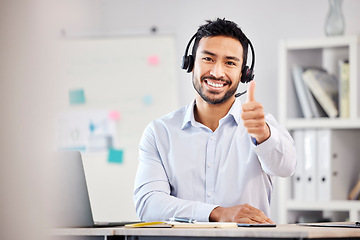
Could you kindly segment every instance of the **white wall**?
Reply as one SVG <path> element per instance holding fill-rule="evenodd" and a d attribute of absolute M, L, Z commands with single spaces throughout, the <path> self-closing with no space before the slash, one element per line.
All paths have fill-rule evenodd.
<path fill-rule="evenodd" d="M 238 0 L 219 1 L 215 0 L 185 0 L 179 1 L 157 0 L 148 1 L 144 0 L 122 1 L 115 0 L 99 1 L 74 1 L 69 0 L 61 5 L 62 11 L 57 12 L 64 21 L 58 25 L 57 31 L 64 30 L 67 35 L 82 35 L 111 36 L 150 33 L 152 27 L 156 27 L 159 33 L 173 33 L 176 37 L 176 51 L 178 62 L 177 71 L 178 85 L 179 107 L 189 103 L 194 98 L 194 93 L 190 75 L 180 68 L 180 62 L 184 53 L 186 45 L 199 26 L 204 23 L 206 19 L 214 19 L 218 17 L 223 17 L 237 22 L 253 43 L 256 52 L 255 79 L 257 81 L 256 98 L 263 103 L 266 112 L 270 112 L 277 117 L 278 47 L 278 43 L 280 39 L 321 37 L 325 36 L 324 25 L 329 8 L 328 0 L 275 0 L 271 1 L 265 0 L 254 0 L 250 1 Z M 345 16 L 346 27 L 345 31 L 346 35 L 360 34 L 360 17 L 358 13 L 360 9 L 360 1 L 352 0 L 344 0 L 343 5 L 343 12 Z M 276 194 L 273 195 L 272 218 L 276 220 Z M 247 86 L 241 86 L 242 90 Z"/>
<path fill-rule="evenodd" d="M 205 19 L 213 19 L 217 17 L 224 17 L 237 22 L 252 41 L 256 52 L 256 81 L 258 82 L 256 96 L 264 105 L 266 111 L 277 115 L 277 100 L 278 56 L 277 45 L 279 40 L 285 38 L 303 38 L 324 36 L 323 26 L 328 8 L 328 0 L 251 0 L 229 0 L 225 1 L 211 0 L 183 0 L 179 1 L 159 0 L 133 0 L 129 1 L 111 0 L 29 0 L 20 1 L 11 0 L 2 0 L 0 10 L 0 59 L 1 155 L 1 195 L 6 197 L 1 199 L 1 219 L 6 219 L 7 225 L 2 225 L 1 233 L 4 239 L 13 234 L 11 226 L 21 217 L 24 223 L 30 222 L 37 213 L 34 209 L 29 212 L 26 204 L 17 211 L 19 202 L 14 200 L 22 199 L 24 203 L 34 198 L 31 193 L 37 182 L 35 177 L 40 170 L 37 159 L 44 160 L 42 154 L 29 155 L 29 150 L 49 147 L 52 138 L 50 116 L 54 109 L 50 107 L 54 81 L 60 81 L 52 70 L 53 58 L 52 40 L 62 33 L 70 35 L 113 35 L 149 32 L 152 26 L 156 26 L 160 33 L 174 33 L 177 38 L 176 51 L 179 63 L 189 38 L 193 35 L 199 25 L 203 24 Z M 344 0 L 343 8 L 346 24 L 345 35 L 360 34 L 360 0 Z M 189 75 L 178 67 L 179 106 L 189 103 L 194 96 Z M 25 231 L 30 240 L 31 234 Z M 35 204 L 36 199 L 28 203 Z"/>
<path fill-rule="evenodd" d="M 188 41 L 200 25 L 204 23 L 206 19 L 213 19 L 217 17 L 223 17 L 237 22 L 253 43 L 256 53 L 255 78 L 258 82 L 257 97 L 265 105 L 265 110 L 277 116 L 277 90 L 278 40 L 286 38 L 297 38 L 320 37 L 324 36 L 324 24 L 328 8 L 328 0 L 275 0 L 271 1 L 263 0 L 254 0 L 250 1 L 238 0 L 217 1 L 213 0 L 199 0 L 195 1 L 189 0 L 176 1 L 158 0 L 147 1 L 143 0 L 125 1 L 109 0 L 107 1 L 92 1 L 91 5 L 86 1 L 82 2 L 88 12 L 87 17 L 82 10 L 80 18 L 75 11 L 70 11 L 72 4 L 65 8 L 68 18 L 61 26 L 70 34 L 88 34 L 111 35 L 150 32 L 151 27 L 156 26 L 159 33 L 174 33 L 177 37 L 177 52 L 179 65 Z M 346 26 L 345 34 L 360 34 L 359 20 L 360 2 L 355 0 L 345 0 L 343 4 L 343 11 L 345 16 Z M 178 67 L 179 89 L 179 102 L 180 106 L 187 104 L 192 100 L 194 94 L 189 75 Z M 73 17 L 77 22 L 70 21 Z M 89 19 L 88 23 L 85 18 Z"/>

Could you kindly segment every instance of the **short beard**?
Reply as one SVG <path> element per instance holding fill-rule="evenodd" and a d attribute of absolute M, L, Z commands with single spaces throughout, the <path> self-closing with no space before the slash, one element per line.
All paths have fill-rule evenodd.
<path fill-rule="evenodd" d="M 229 89 L 222 98 L 211 98 L 207 96 L 206 95 L 203 91 L 203 87 L 202 89 L 200 82 L 202 81 L 195 82 L 195 78 L 193 73 L 192 78 L 193 86 L 194 88 L 204 101 L 210 104 L 220 104 L 224 102 L 225 102 L 236 93 L 239 82 L 234 88 Z M 216 92 L 211 92 L 210 90 L 210 96 L 213 95 L 218 95 L 218 93 Z"/>

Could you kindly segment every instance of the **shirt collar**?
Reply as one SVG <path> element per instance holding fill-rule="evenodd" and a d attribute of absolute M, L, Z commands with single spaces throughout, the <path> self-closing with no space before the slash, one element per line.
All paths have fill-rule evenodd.
<path fill-rule="evenodd" d="M 242 103 L 240 99 L 238 98 L 236 98 L 233 104 L 228 113 L 225 117 L 228 117 L 226 116 L 231 115 L 235 121 L 238 126 L 241 119 L 242 107 Z"/>
<path fill-rule="evenodd" d="M 190 126 L 191 125 L 195 125 L 194 111 L 194 107 L 196 103 L 195 100 L 192 100 L 190 104 L 186 107 L 186 110 L 182 126 L 182 130 Z"/>
<path fill-rule="evenodd" d="M 195 120 L 194 115 L 194 107 L 196 103 L 195 99 L 194 101 L 193 99 L 192 102 L 188 105 L 185 113 L 183 122 L 182 127 L 182 129 L 184 129 L 190 126 L 190 125 L 195 126 L 199 125 L 198 124 Z M 242 109 L 241 105 L 242 106 L 241 100 L 237 98 L 234 102 L 228 113 L 224 118 L 224 119 L 230 117 L 228 116 L 232 116 L 237 125 L 239 124 L 241 117 Z"/>

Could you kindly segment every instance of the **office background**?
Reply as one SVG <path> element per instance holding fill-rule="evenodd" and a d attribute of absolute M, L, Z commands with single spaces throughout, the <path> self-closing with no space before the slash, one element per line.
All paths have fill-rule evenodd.
<path fill-rule="evenodd" d="M 263 0 L 248 1 L 238 0 L 222 2 L 218 1 L 168 1 L 164 0 L 152 1 L 96 1 L 76 0 L 52 1 L 40 0 L 18 1 L 3 0 L 0 6 L 0 84 L 1 134 L 0 138 L 1 148 L 1 220 L 1 240 L 14 235 L 11 229 L 19 220 L 28 230 L 40 223 L 39 211 L 43 194 L 39 194 L 43 184 L 41 174 L 48 155 L 42 150 L 52 149 L 54 136 L 53 121 L 56 108 L 56 88 L 58 81 L 56 52 L 54 40 L 63 37 L 87 36 L 92 37 L 109 37 L 147 35 L 155 34 L 175 36 L 175 75 L 177 86 L 177 103 L 179 107 L 189 103 L 193 99 L 194 93 L 191 82 L 191 77 L 178 67 L 188 41 L 199 25 L 203 24 L 205 19 L 213 19 L 217 17 L 223 17 L 237 22 L 254 44 L 256 54 L 255 77 L 257 82 L 256 97 L 263 104 L 266 111 L 277 115 L 278 43 L 280 39 L 324 37 L 324 24 L 329 5 L 327 0 L 294 0 L 290 1 L 282 0 L 267 1 Z M 360 35 L 359 17 L 360 2 L 355 0 L 343 0 L 343 11 L 346 25 L 345 35 Z M 39 234 L 34 229 L 26 233 L 28 239 Z M 21 238 L 23 233 L 15 233 Z M 276 209 L 276 197 L 273 205 Z"/>

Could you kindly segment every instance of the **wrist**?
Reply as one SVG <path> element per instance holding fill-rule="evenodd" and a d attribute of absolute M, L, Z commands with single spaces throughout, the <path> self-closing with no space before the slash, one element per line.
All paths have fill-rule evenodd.
<path fill-rule="evenodd" d="M 221 207 L 217 206 L 219 207 L 215 207 L 211 212 L 209 216 L 209 222 L 218 222 L 220 218 Z"/>
<path fill-rule="evenodd" d="M 261 137 L 257 138 L 256 137 L 257 144 L 260 144 L 268 139 L 271 135 L 270 128 L 266 122 L 265 128 L 265 132 Z"/>

